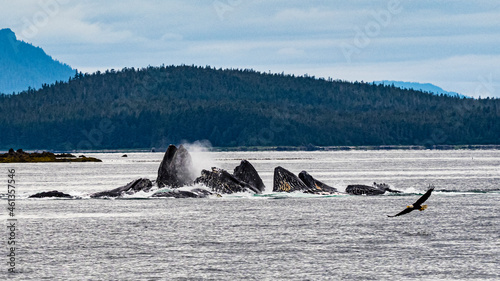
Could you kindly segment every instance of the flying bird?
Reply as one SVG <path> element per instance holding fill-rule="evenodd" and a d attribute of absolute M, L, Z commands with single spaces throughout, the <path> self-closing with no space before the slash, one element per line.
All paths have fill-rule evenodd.
<path fill-rule="evenodd" d="M 427 205 L 422 205 L 430 196 L 433 190 L 434 190 L 434 186 L 431 186 L 429 190 L 423 195 L 412 205 L 407 206 L 407 208 L 399 213 L 393 216 L 388 215 L 388 217 L 394 217 L 406 214 L 411 212 L 414 210 L 418 210 L 422 211 L 426 209 L 427 207 Z"/>

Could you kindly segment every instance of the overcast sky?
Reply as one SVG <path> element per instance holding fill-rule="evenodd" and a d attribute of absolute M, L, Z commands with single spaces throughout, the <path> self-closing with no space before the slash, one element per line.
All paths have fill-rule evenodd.
<path fill-rule="evenodd" d="M 84 72 L 116 68 L 180 64 L 235 68 L 251 68 L 261 71 L 281 72 L 354 81 L 393 80 L 432 83 L 445 89 L 476 97 L 500 97 L 500 1 L 426 1 L 368 0 L 364 1 L 230 0 L 140 0 L 83 0 L 79 1 L 63 0 L 0 0 L 0 28 L 11 28 L 20 39 L 41 47 L 52 57 Z"/>

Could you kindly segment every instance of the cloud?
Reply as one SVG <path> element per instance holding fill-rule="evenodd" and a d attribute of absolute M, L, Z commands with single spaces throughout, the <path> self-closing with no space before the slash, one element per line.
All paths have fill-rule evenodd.
<path fill-rule="evenodd" d="M 288 48 L 283 48 L 279 50 L 278 50 L 277 54 L 284 56 L 288 58 L 293 57 L 300 57 L 305 55 L 307 53 L 303 50 L 291 47 L 286 47 Z"/>
<path fill-rule="evenodd" d="M 240 68 L 250 67 L 263 71 L 272 71 L 356 80 L 399 80 L 435 83 L 443 88 L 473 95 L 480 76 L 500 80 L 494 66 L 498 64 L 500 38 L 497 30 L 500 23 L 500 5 L 495 1 L 400 1 L 400 13 L 391 13 L 388 7 L 390 0 L 370 1 L 312 1 L 284 0 L 270 1 L 216 0 L 212 1 L 150 0 L 71 1 L 67 0 L 27 0 L 5 2 L 0 11 L 0 26 L 12 28 L 20 38 L 43 48 L 55 58 L 88 72 L 99 69 L 168 64 L 190 64 Z M 352 52 L 347 60 L 345 46 L 350 46 Z M 500 96 L 497 90 L 493 95 Z"/>
<path fill-rule="evenodd" d="M 441 87 L 446 90 L 458 92 L 470 96 L 477 97 L 481 96 L 483 97 L 492 96 L 500 97 L 500 73 L 495 66 L 500 63 L 500 56 L 481 56 L 472 55 L 468 56 L 459 56 L 437 60 L 422 60 L 368 63 L 348 64 L 344 64 L 323 66 L 314 64 L 304 64 L 296 66 L 296 68 L 288 68 L 290 73 L 315 75 L 316 77 L 320 77 L 354 81 L 362 81 L 367 82 L 379 80 L 390 80 L 414 82 L 431 83 Z M 274 72 L 279 72 L 287 67 L 286 65 L 274 65 L 269 68 Z M 255 68 L 259 70 L 260 66 L 253 66 Z"/>

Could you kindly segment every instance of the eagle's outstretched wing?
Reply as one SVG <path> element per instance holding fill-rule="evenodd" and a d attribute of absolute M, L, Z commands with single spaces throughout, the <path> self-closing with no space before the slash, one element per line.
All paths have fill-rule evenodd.
<path fill-rule="evenodd" d="M 433 190 L 434 190 L 434 186 L 431 186 L 429 190 L 416 201 L 413 205 L 414 206 L 419 206 L 425 202 L 430 196 Z"/>
<path fill-rule="evenodd" d="M 397 214 L 392 216 L 388 215 L 388 217 L 394 217 L 402 215 L 409 213 L 415 209 L 413 208 L 406 208 L 406 209 Z"/>

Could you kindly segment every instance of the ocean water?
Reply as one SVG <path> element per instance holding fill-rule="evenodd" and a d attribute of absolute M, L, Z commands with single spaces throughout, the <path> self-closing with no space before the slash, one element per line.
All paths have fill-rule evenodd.
<path fill-rule="evenodd" d="M 8 226 L 7 191 L 8 169 L 15 169 L 16 189 L 15 274 L 8 274 L 9 249 L 7 243 L 10 233 L 6 226 L 0 232 L 3 248 L 0 266 L 0 280 L 323 280 L 500 280 L 500 150 L 419 151 L 389 151 L 291 152 L 191 152 L 198 169 L 216 166 L 232 171 L 242 159 L 248 159 L 255 167 L 268 187 L 264 195 L 239 194 L 201 199 L 150 198 L 149 192 L 114 200 L 90 199 L 88 194 L 121 186 L 139 177 L 155 178 L 163 153 L 128 153 L 128 158 L 121 157 L 123 153 L 99 153 L 86 155 L 101 158 L 101 163 L 0 164 L 0 176 L 5 185 L 0 188 L 1 220 Z M 370 184 L 374 182 L 384 182 L 404 193 L 378 196 L 283 194 L 272 193 L 273 168 L 281 166 L 295 173 L 305 170 L 318 179 L 341 190 L 349 184 Z M 394 218 L 386 217 L 399 212 L 425 192 L 430 184 L 436 188 L 427 202 L 429 209 Z M 55 190 L 75 195 L 78 199 L 27 199 L 32 193 Z"/>

